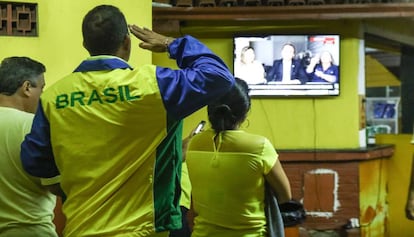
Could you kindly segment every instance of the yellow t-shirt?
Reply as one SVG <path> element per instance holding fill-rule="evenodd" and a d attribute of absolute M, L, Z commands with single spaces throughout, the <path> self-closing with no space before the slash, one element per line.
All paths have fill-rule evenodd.
<path fill-rule="evenodd" d="M 41 186 L 41 179 L 30 176 L 23 170 L 20 158 L 20 145 L 26 135 L 30 130 L 34 115 L 32 114 L 8 107 L 0 107 L 0 116 L 1 120 L 0 127 L 0 227 L 0 236 L 44 236 L 46 237 L 57 236 L 53 222 L 54 213 L 53 211 L 56 204 L 56 197 Z"/>
<path fill-rule="evenodd" d="M 271 143 L 264 137 L 238 130 L 221 133 L 215 145 L 214 141 L 215 132 L 208 130 L 193 138 L 190 142 L 186 160 L 192 187 L 192 194 L 193 206 L 196 213 L 195 224 L 192 237 L 211 236 L 219 237 L 223 236 L 253 237 L 266 236 L 266 220 L 264 210 L 264 177 L 274 165 L 278 156 Z"/>

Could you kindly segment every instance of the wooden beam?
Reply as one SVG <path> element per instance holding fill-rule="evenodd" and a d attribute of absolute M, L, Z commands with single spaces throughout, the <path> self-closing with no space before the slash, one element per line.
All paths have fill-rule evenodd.
<path fill-rule="evenodd" d="M 160 20 L 154 19 L 152 23 L 153 30 L 154 30 L 159 33 L 166 34 L 170 36 L 178 36 L 180 31 L 180 22 L 177 20 Z"/>
<path fill-rule="evenodd" d="M 338 162 L 361 161 L 386 158 L 391 157 L 394 153 L 395 145 L 385 144 L 383 145 L 378 145 L 371 147 L 355 149 L 332 149 L 330 150 L 326 149 L 322 150 L 318 149 L 314 150 L 302 150 L 298 149 L 294 150 L 286 150 L 278 149 L 279 157 L 282 163 L 299 162 Z"/>
<path fill-rule="evenodd" d="M 337 4 L 293 6 L 265 6 L 243 7 L 173 7 L 169 8 L 163 7 L 153 7 L 153 20 L 178 20 L 182 21 L 197 20 L 203 21 L 216 20 L 251 21 L 261 21 L 296 20 L 308 20 L 312 19 L 319 20 L 361 19 L 405 18 L 410 18 L 414 17 L 414 3 L 372 3 L 368 4 Z"/>

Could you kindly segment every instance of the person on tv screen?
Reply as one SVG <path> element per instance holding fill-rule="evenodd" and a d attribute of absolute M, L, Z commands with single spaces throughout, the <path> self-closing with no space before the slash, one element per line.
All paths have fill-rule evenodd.
<path fill-rule="evenodd" d="M 265 71 L 262 63 L 257 60 L 256 59 L 255 51 L 253 47 L 249 46 L 246 46 L 242 48 L 240 56 L 240 60 L 237 60 L 234 66 L 235 77 L 242 79 L 248 83 L 246 84 L 264 84 L 267 82 L 265 78 Z"/>
<path fill-rule="evenodd" d="M 327 51 L 323 51 L 320 55 L 317 55 L 310 60 L 310 63 L 306 69 L 306 71 L 308 74 L 311 82 L 320 82 L 337 83 L 339 80 L 339 66 L 334 64 L 334 62 L 333 57 L 331 53 Z"/>
<path fill-rule="evenodd" d="M 268 82 L 274 82 L 286 84 L 305 84 L 308 80 L 307 74 L 300 59 L 295 59 L 295 47 L 292 43 L 287 43 L 283 45 L 281 52 L 281 59 L 274 60 L 272 67 L 268 70 L 266 78 Z"/>

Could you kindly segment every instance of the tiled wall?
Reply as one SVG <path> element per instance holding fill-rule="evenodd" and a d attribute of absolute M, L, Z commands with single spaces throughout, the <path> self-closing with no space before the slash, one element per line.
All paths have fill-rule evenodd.
<path fill-rule="evenodd" d="M 37 25 L 38 27 L 37 10 L 37 4 L 31 3 L 10 3 L 0 2 L 0 36 L 37 36 L 38 34 Z"/>
<path fill-rule="evenodd" d="M 315 163 L 303 162 L 287 162 L 282 164 L 288 176 L 291 185 L 293 198 L 303 202 L 307 215 L 306 221 L 301 225 L 307 229 L 340 229 L 347 223 L 350 218 L 359 218 L 359 183 L 358 162 L 355 161 L 351 162 L 319 162 Z"/>

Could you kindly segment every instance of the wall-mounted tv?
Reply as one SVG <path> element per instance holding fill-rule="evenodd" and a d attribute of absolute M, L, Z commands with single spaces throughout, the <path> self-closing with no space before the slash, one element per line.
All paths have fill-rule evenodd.
<path fill-rule="evenodd" d="M 340 64 L 340 35 L 317 35 L 313 34 L 305 35 L 282 35 L 270 34 L 268 35 L 238 35 L 234 37 L 234 75 L 244 80 L 248 83 L 251 96 L 337 96 L 340 92 L 340 72 L 339 68 Z"/>

